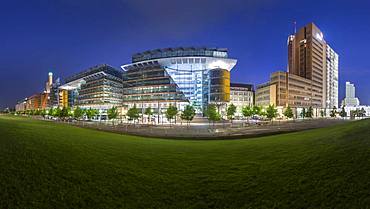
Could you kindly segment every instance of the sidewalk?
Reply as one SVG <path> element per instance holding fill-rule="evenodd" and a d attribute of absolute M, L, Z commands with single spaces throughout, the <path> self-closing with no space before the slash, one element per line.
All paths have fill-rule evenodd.
<path fill-rule="evenodd" d="M 157 125 L 159 126 L 144 124 L 117 124 L 113 125 L 110 123 L 88 122 L 75 122 L 70 124 L 81 127 L 117 133 L 149 137 L 179 139 L 232 139 L 249 138 L 270 135 L 293 132 L 326 127 L 338 124 L 342 124 L 350 121 L 351 120 L 331 119 L 306 119 L 308 120 L 289 121 L 259 124 L 247 124 L 238 122 L 233 124 L 229 123 L 201 124 L 198 124 L 189 126 L 176 124 L 177 125 Z"/>

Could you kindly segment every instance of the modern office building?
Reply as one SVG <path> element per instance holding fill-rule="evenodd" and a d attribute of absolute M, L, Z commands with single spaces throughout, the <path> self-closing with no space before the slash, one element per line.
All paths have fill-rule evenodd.
<path fill-rule="evenodd" d="M 288 37 L 288 73 L 305 78 L 311 81 L 312 89 L 318 90 L 312 92 L 313 96 L 321 97 L 322 107 L 325 108 L 331 108 L 338 105 L 338 54 L 327 44 L 321 31 L 314 23 L 310 23 L 302 28 L 297 32 L 295 34 Z"/>
<path fill-rule="evenodd" d="M 237 115 L 241 116 L 242 108 L 246 106 L 253 106 L 254 104 L 254 89 L 252 84 L 235 83 L 231 83 L 230 86 L 230 103 L 234 104 L 237 108 Z"/>
<path fill-rule="evenodd" d="M 278 109 L 281 114 L 283 109 L 289 105 L 290 107 L 294 108 L 296 114 L 299 114 L 300 110 L 303 108 L 313 107 L 316 110 L 322 108 L 321 97 L 312 93 L 312 92 L 320 90 L 311 84 L 311 80 L 286 72 L 282 71 L 278 71 L 271 74 L 269 82 L 262 84 L 257 86 L 256 95 L 256 105 L 265 107 L 269 105 L 275 105 Z"/>
<path fill-rule="evenodd" d="M 82 108 L 88 108 L 97 109 L 100 111 L 100 115 L 105 117 L 107 109 L 108 109 L 114 106 L 122 106 L 122 72 L 108 65 L 98 65 L 65 79 L 65 83 L 59 87 L 59 105 L 63 107 L 72 107 L 79 106 Z"/>
<path fill-rule="evenodd" d="M 360 105 L 360 102 L 358 98 L 356 97 L 355 92 L 355 88 L 354 84 L 350 83 L 351 82 L 346 82 L 346 94 L 344 100 L 342 102 L 342 106 L 352 107 L 356 107 Z"/>
<path fill-rule="evenodd" d="M 278 71 L 271 74 L 269 82 L 257 86 L 256 91 L 256 104 L 264 106 L 272 104 L 281 109 L 288 106 L 292 107 L 296 110 L 296 114 L 299 114 L 300 109 L 305 108 L 312 107 L 316 112 L 321 109 L 329 109 L 334 107 L 338 107 L 338 63 L 339 58 L 337 53 L 328 45 L 324 39 L 323 34 L 314 23 L 310 23 L 294 34 L 288 37 L 288 68 L 287 72 Z"/>
<path fill-rule="evenodd" d="M 276 102 L 276 85 L 270 84 L 270 82 L 264 82 L 266 83 L 259 84 L 256 86 L 255 101 L 255 105 L 258 106 L 267 107 L 265 106 L 274 105 Z"/>
<path fill-rule="evenodd" d="M 321 98 L 321 106 L 325 106 L 325 91 L 324 91 L 326 84 L 324 81 L 325 76 L 326 58 L 325 54 L 326 50 L 326 43 L 323 37 L 323 34 L 317 26 L 311 23 L 302 28 L 296 33 L 288 37 L 288 73 L 299 76 L 307 79 L 311 81 L 311 85 L 317 87 L 318 90 L 311 93 L 318 96 Z"/>
<path fill-rule="evenodd" d="M 237 61 L 229 58 L 227 49 L 213 48 L 170 48 L 147 51 L 133 55 L 131 64 L 123 65 L 123 104 L 128 107 L 135 105 L 142 110 L 147 107 L 151 107 L 155 110 L 160 111 L 167 108 L 170 104 L 175 105 L 181 110 L 188 104 L 192 104 L 196 109 L 197 113 L 202 113 L 204 108 L 211 103 L 216 103 L 219 105 L 227 104 L 230 100 L 230 71 L 235 66 Z"/>

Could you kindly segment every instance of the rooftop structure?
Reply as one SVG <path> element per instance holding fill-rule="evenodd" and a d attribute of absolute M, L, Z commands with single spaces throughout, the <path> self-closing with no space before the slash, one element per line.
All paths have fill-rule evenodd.
<path fill-rule="evenodd" d="M 185 48 L 183 47 L 179 47 L 177 48 L 170 48 L 160 49 L 150 50 L 139 53 L 134 54 L 132 57 L 132 63 L 133 63 L 150 60 L 163 58 L 178 57 L 212 57 L 227 58 L 228 56 L 228 50 L 224 48 L 203 48 L 189 47 Z"/>

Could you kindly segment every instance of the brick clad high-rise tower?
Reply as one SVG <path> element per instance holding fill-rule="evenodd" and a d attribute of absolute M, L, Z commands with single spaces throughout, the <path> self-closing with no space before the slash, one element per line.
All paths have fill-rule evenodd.
<path fill-rule="evenodd" d="M 321 31 L 314 23 L 310 23 L 302 28 L 293 35 L 289 36 L 288 41 L 288 70 L 289 74 L 296 75 L 311 80 L 311 98 L 310 98 L 312 106 L 316 107 L 331 108 L 337 104 L 338 97 L 337 93 L 338 83 L 338 55 L 334 56 L 329 56 L 328 49 L 336 54 L 327 44 Z M 335 70 L 333 67 L 329 68 L 326 61 L 334 62 Z M 336 88 L 332 91 L 326 91 L 330 87 Z"/>

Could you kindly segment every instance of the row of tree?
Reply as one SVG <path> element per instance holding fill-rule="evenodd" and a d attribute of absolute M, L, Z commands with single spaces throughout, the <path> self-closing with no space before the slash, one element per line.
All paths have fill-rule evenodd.
<path fill-rule="evenodd" d="M 83 118 L 92 119 L 97 116 L 98 116 L 99 112 L 97 109 L 93 109 L 91 108 L 87 109 L 83 109 L 77 106 L 76 108 L 72 109 L 68 107 L 66 107 L 60 108 L 60 107 L 41 110 L 29 110 L 22 112 L 18 112 L 18 114 L 35 115 L 40 115 L 44 117 L 47 116 L 55 117 L 63 119 L 70 118 L 74 118 L 78 120 L 79 120 Z M 118 111 L 117 107 L 113 107 L 109 109 L 108 108 L 107 114 L 109 119 L 116 119 L 118 116 Z"/>
<path fill-rule="evenodd" d="M 47 110 L 30 110 L 23 112 L 18 112 L 18 114 L 49 116 L 55 117 L 63 119 L 70 118 L 74 118 L 78 120 L 85 118 L 92 119 L 98 115 L 99 111 L 95 109 L 84 109 L 77 107 L 73 109 L 66 107 L 61 108 L 57 107 L 58 108 L 51 108 Z M 270 120 L 272 120 L 278 116 L 278 110 L 274 105 L 270 105 L 265 109 L 259 106 L 246 106 L 242 108 L 242 115 L 248 120 L 254 116 L 264 117 Z M 222 116 L 216 104 L 210 104 L 205 110 L 204 114 L 212 123 L 222 120 Z M 184 110 L 180 114 L 180 118 L 186 121 L 188 126 L 197 113 L 193 105 L 187 105 Z M 165 112 L 165 116 L 170 123 L 170 125 L 179 113 L 179 111 L 176 106 L 170 105 Z M 136 122 L 141 116 L 139 109 L 135 105 L 127 111 L 128 120 Z M 234 104 L 230 104 L 226 110 L 226 118 L 232 122 L 234 120 L 237 109 Z M 303 108 L 300 114 L 301 118 L 312 118 L 314 114 L 313 107 Z M 113 107 L 107 110 L 108 119 L 113 120 L 118 117 L 118 107 Z M 348 117 L 343 106 L 340 112 L 334 107 L 330 112 L 330 116 L 335 118 L 338 113 L 342 117 Z M 289 105 L 282 114 L 288 119 L 294 118 L 294 114 L 292 109 Z M 153 109 L 149 107 L 145 109 L 143 117 L 146 115 L 149 122 L 154 114 Z M 364 117 L 367 113 L 363 110 L 351 111 L 351 115 L 355 117 Z M 325 117 L 326 112 L 321 110 L 321 116 Z"/>
<path fill-rule="evenodd" d="M 266 108 L 265 112 L 262 107 L 256 106 L 250 107 L 248 106 L 243 108 L 242 112 L 244 117 L 249 118 L 256 115 L 262 116 L 266 116 L 270 120 L 277 117 L 277 110 L 272 104 Z M 214 123 L 221 120 L 222 116 L 216 104 L 209 104 L 204 113 L 208 120 Z M 180 115 L 180 119 L 187 121 L 187 125 L 193 120 L 196 114 L 195 108 L 191 105 L 187 105 Z M 177 116 L 179 112 L 176 106 L 170 105 L 166 110 L 164 114 L 170 123 L 171 124 L 173 120 Z M 134 105 L 133 107 L 128 110 L 127 114 L 128 120 L 136 122 L 140 117 L 140 112 L 138 108 Z M 233 121 L 235 117 L 237 110 L 236 106 L 234 104 L 230 104 L 227 108 L 226 112 L 226 116 L 228 120 Z M 148 121 L 153 114 L 153 110 L 149 107 L 145 109 L 144 114 L 148 116 Z"/>
<path fill-rule="evenodd" d="M 195 108 L 191 105 L 187 105 L 184 110 L 185 111 L 182 111 L 180 116 L 182 120 L 188 121 L 187 122 L 187 126 L 192 121 L 196 114 Z M 165 110 L 165 115 L 171 125 L 173 120 L 177 116 L 179 112 L 176 106 L 171 105 Z M 128 110 L 126 115 L 128 118 L 128 120 L 136 122 L 140 117 L 140 113 L 138 108 L 137 108 L 135 104 L 133 107 Z M 144 114 L 147 115 L 149 121 L 153 114 L 153 108 L 149 107 L 145 109 Z"/>

